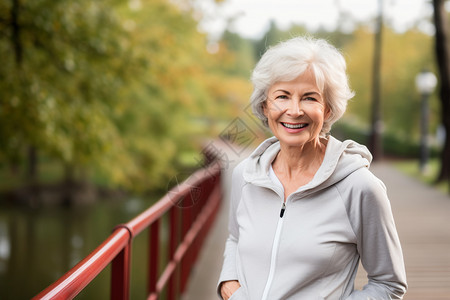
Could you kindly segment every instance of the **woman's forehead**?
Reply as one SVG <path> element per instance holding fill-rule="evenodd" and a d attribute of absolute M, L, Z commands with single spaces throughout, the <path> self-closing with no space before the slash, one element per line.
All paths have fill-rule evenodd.
<path fill-rule="evenodd" d="M 308 69 L 300 73 L 295 76 L 292 74 L 280 78 L 271 85 L 268 90 L 270 91 L 274 91 L 274 89 L 283 88 L 294 89 L 300 87 L 306 87 L 315 91 L 321 94 L 322 90 L 318 84 L 317 80 L 317 76 L 316 76 L 312 69 Z"/>

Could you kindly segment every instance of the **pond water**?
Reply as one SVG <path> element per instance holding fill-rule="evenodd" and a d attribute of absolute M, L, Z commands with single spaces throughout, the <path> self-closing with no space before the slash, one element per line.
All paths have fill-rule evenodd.
<path fill-rule="evenodd" d="M 146 209 L 160 198 L 134 198 L 118 201 L 100 201 L 95 204 L 88 206 L 68 208 L 50 208 L 33 210 L 20 207 L 6 207 L 0 206 L 0 299 L 5 300 L 30 299 L 56 280 L 92 251 L 111 234 L 114 227 L 118 224 L 127 222 Z M 131 299 L 145 299 L 145 286 L 147 258 L 146 259 L 147 235 L 144 233 L 135 238 L 132 250 Z M 110 271 L 108 266 L 76 299 L 109 299 Z"/>

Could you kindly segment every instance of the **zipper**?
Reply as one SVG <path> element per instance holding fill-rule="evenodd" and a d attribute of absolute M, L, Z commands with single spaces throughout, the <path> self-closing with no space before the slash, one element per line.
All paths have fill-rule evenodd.
<path fill-rule="evenodd" d="M 286 206 L 284 201 L 282 207 L 280 211 L 280 217 L 278 221 L 272 249 L 271 260 L 268 279 L 267 280 L 264 290 L 262 298 L 262 300 L 267 300 L 268 294 L 272 284 L 274 277 L 275 273 L 276 261 L 279 245 L 279 241 L 281 236 L 281 231 L 283 226 L 284 220 L 284 215 L 286 210 Z"/>
<path fill-rule="evenodd" d="M 280 213 L 280 218 L 283 218 L 286 208 L 285 202 L 283 202 L 282 207 Z"/>

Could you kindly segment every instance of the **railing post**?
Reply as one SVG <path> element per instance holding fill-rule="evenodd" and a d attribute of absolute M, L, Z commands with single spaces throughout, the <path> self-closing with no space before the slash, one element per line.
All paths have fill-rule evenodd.
<path fill-rule="evenodd" d="M 192 265 L 192 252 L 190 246 L 180 263 L 180 269 L 181 267 L 180 274 L 181 278 L 180 283 L 180 287 L 181 293 L 184 293 L 189 275 Z M 192 212 L 193 214 L 194 207 L 189 207 L 183 210 L 182 223 L 182 238 L 183 240 L 186 236 L 193 223 L 193 217 Z"/>
<path fill-rule="evenodd" d="M 125 225 L 120 225 L 115 228 L 124 228 L 128 230 L 129 234 L 129 238 L 127 244 L 112 261 L 110 299 L 113 300 L 129 300 L 130 281 L 130 277 L 131 255 L 132 234 L 129 228 Z"/>
<path fill-rule="evenodd" d="M 170 222 L 169 245 L 169 262 L 174 260 L 175 253 L 179 243 L 179 209 L 175 204 L 170 210 Z M 168 300 L 175 300 L 177 295 L 178 275 L 178 266 L 175 266 L 175 270 L 169 280 L 168 289 Z"/>
<path fill-rule="evenodd" d="M 147 287 L 148 295 L 156 292 L 156 286 L 158 278 L 159 260 L 159 252 L 160 245 L 159 241 L 160 229 L 160 219 L 156 219 L 150 227 L 149 232 L 149 244 L 148 273 L 148 283 Z"/>

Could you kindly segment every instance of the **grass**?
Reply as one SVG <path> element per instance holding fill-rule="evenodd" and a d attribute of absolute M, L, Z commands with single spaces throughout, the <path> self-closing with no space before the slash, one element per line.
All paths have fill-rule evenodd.
<path fill-rule="evenodd" d="M 420 172 L 418 160 L 400 160 L 393 163 L 394 166 L 403 173 L 409 176 L 413 177 L 426 184 L 434 187 L 440 190 L 445 193 L 450 193 L 450 183 L 444 182 L 436 184 L 435 180 L 436 180 L 439 171 L 440 165 L 440 161 L 437 159 L 430 159 L 424 172 Z"/>

